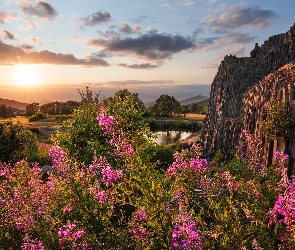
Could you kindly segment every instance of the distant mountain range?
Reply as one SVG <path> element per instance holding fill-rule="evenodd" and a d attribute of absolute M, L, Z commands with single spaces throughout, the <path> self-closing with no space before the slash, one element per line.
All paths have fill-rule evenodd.
<path fill-rule="evenodd" d="M 181 105 L 187 105 L 198 102 L 198 103 L 201 102 L 200 105 L 205 106 L 207 106 L 209 103 L 209 98 L 208 96 L 196 95 L 198 96 L 191 97 L 187 99 L 179 101 Z M 154 105 L 156 102 L 154 101 L 152 102 L 146 103 L 145 105 L 146 107 L 150 107 Z"/>
<path fill-rule="evenodd" d="M 180 101 L 181 105 L 186 105 L 194 103 L 203 101 L 209 98 L 208 96 L 196 95 L 198 96 L 196 96 L 183 100 Z"/>
<path fill-rule="evenodd" d="M 26 110 L 26 105 L 27 107 L 28 103 L 18 102 L 18 101 L 6 99 L 0 98 L 0 104 L 3 104 L 7 106 L 8 108 L 8 106 L 16 108 L 22 110 Z"/>
<path fill-rule="evenodd" d="M 28 103 L 25 103 L 13 100 L 8 99 L 0 98 L 0 104 L 3 104 L 7 106 L 8 108 L 8 106 L 22 110 L 26 110 L 26 105 L 27 107 Z M 44 100 L 40 102 L 39 103 L 40 107 L 41 106 L 48 103 L 53 102 L 49 100 Z"/>

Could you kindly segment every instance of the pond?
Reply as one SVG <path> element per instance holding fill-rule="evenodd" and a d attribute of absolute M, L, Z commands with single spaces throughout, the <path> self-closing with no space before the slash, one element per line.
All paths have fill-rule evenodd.
<path fill-rule="evenodd" d="M 191 135 L 196 133 L 198 131 L 192 130 L 181 131 L 173 130 L 162 130 L 164 129 L 160 130 L 153 131 L 153 133 L 156 137 L 157 138 L 153 140 L 159 145 L 163 144 L 176 142 L 184 139 Z"/>

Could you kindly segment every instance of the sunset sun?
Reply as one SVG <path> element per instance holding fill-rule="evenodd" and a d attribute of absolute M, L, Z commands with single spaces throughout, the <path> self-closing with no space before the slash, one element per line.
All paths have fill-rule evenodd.
<path fill-rule="evenodd" d="M 40 75 L 38 70 L 36 66 L 32 65 L 17 65 L 19 66 L 15 66 L 14 73 L 14 82 L 16 85 L 23 86 L 32 86 L 36 85 L 40 83 Z"/>

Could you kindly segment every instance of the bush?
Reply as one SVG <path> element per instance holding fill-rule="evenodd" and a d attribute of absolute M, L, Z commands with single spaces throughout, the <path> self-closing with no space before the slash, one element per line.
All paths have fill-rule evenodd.
<path fill-rule="evenodd" d="M 282 102 L 278 100 L 273 100 L 267 103 L 267 115 L 266 120 L 261 123 L 261 130 L 262 134 L 263 134 L 270 139 L 284 139 L 288 137 L 290 133 L 291 120 L 290 120 L 288 112 L 288 108 L 287 105 Z"/>
<path fill-rule="evenodd" d="M 175 152 L 180 150 L 180 143 L 173 143 L 175 144 L 157 145 L 156 144 L 155 151 L 153 158 L 151 160 L 152 162 L 157 163 L 156 169 L 164 173 L 173 162 L 173 156 Z"/>
<path fill-rule="evenodd" d="M 14 163 L 25 158 L 26 154 L 26 148 L 31 145 L 35 143 L 36 137 L 32 132 L 26 129 L 22 126 L 20 122 L 17 122 L 15 125 L 11 120 L 6 122 L 1 122 L 0 125 L 0 161 L 8 163 Z"/>
<path fill-rule="evenodd" d="M 27 146 L 26 152 L 27 158 L 27 162 L 32 164 L 33 163 L 38 163 L 39 166 L 42 166 L 51 165 L 52 163 L 49 153 L 50 148 L 51 146 L 47 144 L 36 142 L 35 144 L 31 144 Z"/>
<path fill-rule="evenodd" d="M 39 113 L 36 114 L 31 116 L 30 118 L 29 116 L 29 122 L 34 122 L 42 120 L 47 118 L 48 117 L 44 114 L 39 112 Z"/>
<path fill-rule="evenodd" d="M 42 181 L 42 169 L 37 165 L 31 167 L 24 160 L 11 167 L 0 163 L 0 249 L 7 249 L 65 249 L 220 249 L 294 249 L 295 226 L 295 183 L 293 179 L 288 179 L 284 166 L 287 156 L 276 151 L 277 164 L 272 166 L 264 166 L 251 154 L 259 139 L 244 132 L 247 138 L 238 152 L 243 152 L 232 161 L 224 165 L 224 170 L 211 174 L 206 160 L 201 158 L 201 147 L 194 145 L 189 149 L 174 153 L 172 162 L 165 172 L 157 170 L 157 163 L 147 161 L 146 155 L 138 154 L 129 138 L 113 117 L 101 113 L 97 118 L 98 126 L 105 151 L 98 151 L 90 163 L 81 164 L 56 144 L 49 150 L 52 161 L 52 171 L 48 173 L 48 178 Z M 74 128 L 84 129 L 85 116 L 78 120 Z M 165 159 L 171 157 L 172 149 L 159 147 L 158 151 L 167 153 Z"/>

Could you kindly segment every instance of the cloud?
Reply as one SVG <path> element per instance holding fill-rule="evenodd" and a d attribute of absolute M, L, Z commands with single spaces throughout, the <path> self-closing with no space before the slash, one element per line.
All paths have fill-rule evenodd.
<path fill-rule="evenodd" d="M 195 2 L 190 0 L 183 0 L 177 3 L 176 4 L 184 7 L 188 7 L 193 6 Z"/>
<path fill-rule="evenodd" d="M 70 54 L 55 53 L 47 50 L 40 51 L 30 50 L 34 48 L 32 47 L 23 48 L 27 46 L 23 45 L 17 47 L 0 42 L 0 65 L 12 65 L 21 63 L 26 64 L 45 64 L 68 65 L 76 65 L 89 67 L 100 66 L 108 66 L 109 64 L 105 61 L 99 58 L 91 56 L 84 59 L 77 59 L 74 55 Z"/>
<path fill-rule="evenodd" d="M 12 33 L 6 30 L 1 30 L 0 33 L 1 31 L 2 37 L 4 37 L 5 39 L 16 40 L 15 38 L 15 34 Z"/>
<path fill-rule="evenodd" d="M 38 23 L 34 22 L 30 19 L 29 18 L 25 18 L 24 21 L 26 23 L 24 23 L 19 26 L 20 28 L 20 29 L 24 30 L 35 29 L 39 28 L 40 26 Z"/>
<path fill-rule="evenodd" d="M 159 31 L 158 30 L 150 26 L 149 25 L 146 29 L 147 32 L 151 34 L 155 34 Z"/>
<path fill-rule="evenodd" d="M 196 50 L 197 49 L 201 49 L 205 50 L 210 46 L 214 44 L 215 40 L 217 40 L 221 38 L 219 37 L 208 37 L 210 38 L 205 38 L 197 40 L 195 43 Z"/>
<path fill-rule="evenodd" d="M 176 9 L 171 5 L 167 3 L 164 3 L 159 6 L 164 7 L 171 10 L 172 10 Z"/>
<path fill-rule="evenodd" d="M 30 42 L 36 44 L 40 45 L 44 42 L 42 40 L 34 36 L 30 36 L 29 39 Z"/>
<path fill-rule="evenodd" d="M 243 8 L 240 6 L 236 5 L 230 7 L 227 12 L 217 17 L 207 16 L 201 22 L 206 23 L 213 27 L 219 27 L 229 29 L 234 29 L 246 25 L 248 25 L 253 28 L 258 29 L 262 29 L 270 26 L 270 20 L 278 16 L 274 11 L 270 10 L 263 9 L 260 7 L 255 7 Z"/>
<path fill-rule="evenodd" d="M 136 23 L 140 23 L 149 16 L 146 15 L 142 15 L 137 18 L 131 19 L 132 21 Z"/>
<path fill-rule="evenodd" d="M 252 34 L 245 33 L 235 32 L 231 32 L 227 34 L 226 34 L 215 40 L 215 43 L 221 46 L 236 44 L 242 44 L 251 43 L 255 41 L 256 37 L 251 35 Z"/>
<path fill-rule="evenodd" d="M 161 65 L 160 64 L 154 65 L 149 63 L 137 64 L 128 65 L 124 63 L 120 64 L 119 65 L 119 66 L 131 69 L 145 69 L 149 70 L 152 69 L 157 68 Z"/>
<path fill-rule="evenodd" d="M 33 50 L 36 48 L 34 46 L 26 44 L 23 44 L 18 47 L 21 48 L 23 50 L 28 51 Z"/>
<path fill-rule="evenodd" d="M 9 20 L 12 19 L 16 20 L 18 19 L 18 15 L 16 14 L 11 13 L 7 12 L 2 12 L 1 10 L 0 15 L 0 23 L 4 23 Z"/>
<path fill-rule="evenodd" d="M 241 45 L 249 43 L 254 43 L 256 39 L 256 37 L 251 35 L 251 34 L 246 33 L 234 32 L 228 32 L 230 33 L 223 34 L 220 36 L 216 36 L 203 39 L 198 39 L 195 43 L 195 45 L 196 49 L 206 51 L 210 51 L 214 50 L 221 49 L 221 47 L 231 46 L 231 47 L 239 45 L 241 46 Z M 244 56 L 244 53 L 237 53 L 235 54 L 243 54 Z"/>
<path fill-rule="evenodd" d="M 140 58 L 148 60 L 160 60 L 167 59 L 171 58 L 173 54 L 183 51 L 195 48 L 194 42 L 189 38 L 184 37 L 179 35 L 157 34 L 145 34 L 135 38 L 122 38 L 110 40 L 98 39 L 93 39 L 88 42 L 88 45 L 93 46 L 102 47 L 104 51 L 115 53 L 125 53 L 132 54 Z"/>
<path fill-rule="evenodd" d="M 23 12 L 31 16 L 35 17 L 39 19 L 44 19 L 51 20 L 57 17 L 58 13 L 56 9 L 49 3 L 48 3 L 45 1 L 38 0 L 33 3 L 23 2 L 20 5 L 21 8 Z"/>
<path fill-rule="evenodd" d="M 137 26 L 132 26 L 134 27 L 129 26 L 127 23 L 123 22 L 119 25 L 119 30 L 125 33 L 130 33 L 128 34 L 135 33 L 140 33 L 142 31 L 141 27 Z"/>
<path fill-rule="evenodd" d="M 81 18 L 77 18 L 77 20 L 82 22 L 85 24 L 83 25 L 92 26 L 109 21 L 113 18 L 111 16 L 109 12 L 96 11 L 87 17 Z"/>
<path fill-rule="evenodd" d="M 193 37 L 197 37 L 199 34 L 203 34 L 207 32 L 203 29 L 204 28 L 198 27 L 193 31 L 193 35 L 192 33 Z"/>

